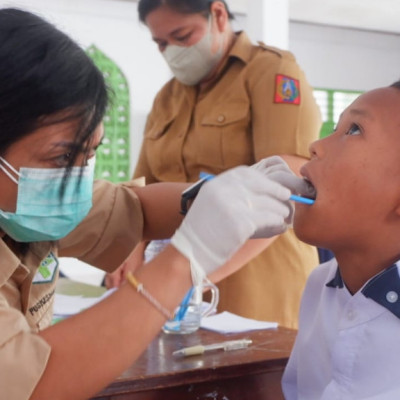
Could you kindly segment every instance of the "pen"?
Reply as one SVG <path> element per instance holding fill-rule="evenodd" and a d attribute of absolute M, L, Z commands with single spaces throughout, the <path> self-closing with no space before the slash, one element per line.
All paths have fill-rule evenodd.
<path fill-rule="evenodd" d="M 290 198 L 290 200 L 301 203 L 305 204 L 310 205 L 314 204 L 315 200 L 297 195 L 291 195 Z M 207 181 L 208 180 L 212 179 L 214 176 L 214 175 L 203 172 L 200 173 L 200 178 Z"/>
<path fill-rule="evenodd" d="M 249 339 L 242 339 L 240 340 L 236 340 L 228 341 L 207 345 L 199 345 L 183 348 L 179 350 L 173 352 L 173 356 L 180 356 L 185 357 L 195 355 L 200 355 L 208 351 L 218 350 L 221 349 L 225 351 L 229 351 L 234 350 L 246 348 L 253 342 Z"/>

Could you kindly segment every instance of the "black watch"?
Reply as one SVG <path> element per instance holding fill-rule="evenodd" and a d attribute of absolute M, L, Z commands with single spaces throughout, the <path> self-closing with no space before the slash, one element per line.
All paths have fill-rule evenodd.
<path fill-rule="evenodd" d="M 181 207 L 180 214 L 185 215 L 188 211 L 188 202 L 196 197 L 199 191 L 202 186 L 208 179 L 207 178 L 203 178 L 198 181 L 182 192 L 181 199 Z"/>

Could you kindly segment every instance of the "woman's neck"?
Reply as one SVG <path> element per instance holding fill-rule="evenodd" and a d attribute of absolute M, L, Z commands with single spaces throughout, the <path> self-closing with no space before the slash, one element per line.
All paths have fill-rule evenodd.
<path fill-rule="evenodd" d="M 235 42 L 237 37 L 235 33 L 230 29 L 226 36 L 226 40 L 224 44 L 224 55 L 214 69 L 197 85 L 200 93 L 206 91 L 214 82 L 218 75 L 218 73 L 222 65 L 225 63 L 230 51 L 233 46 Z"/>

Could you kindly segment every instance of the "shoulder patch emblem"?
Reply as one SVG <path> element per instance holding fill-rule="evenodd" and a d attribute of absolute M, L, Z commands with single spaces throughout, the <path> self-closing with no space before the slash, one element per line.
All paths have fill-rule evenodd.
<path fill-rule="evenodd" d="M 300 105 L 300 85 L 299 80 L 289 77 L 284 75 L 278 74 L 275 80 L 275 90 L 274 103 L 283 104 L 289 104 Z"/>

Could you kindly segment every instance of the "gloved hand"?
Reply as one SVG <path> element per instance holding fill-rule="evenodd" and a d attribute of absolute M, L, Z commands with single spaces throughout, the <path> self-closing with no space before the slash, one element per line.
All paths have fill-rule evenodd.
<path fill-rule="evenodd" d="M 241 166 L 221 174 L 203 185 L 203 186 L 182 223 L 173 236 L 171 242 L 178 250 L 190 260 L 192 268 L 192 277 L 194 284 L 201 282 L 205 274 L 209 274 L 225 263 L 249 238 L 256 235 L 260 238 L 260 233 L 265 237 L 270 237 L 284 232 L 287 228 L 285 221 L 290 212 L 289 198 L 291 194 L 290 190 L 270 179 L 254 168 Z"/>
<path fill-rule="evenodd" d="M 311 198 L 315 198 L 315 190 L 311 184 L 305 180 L 295 175 L 284 160 L 278 156 L 270 156 L 272 157 L 265 158 L 250 167 L 259 171 L 271 179 L 281 184 L 291 190 L 293 194 L 297 194 Z"/>

